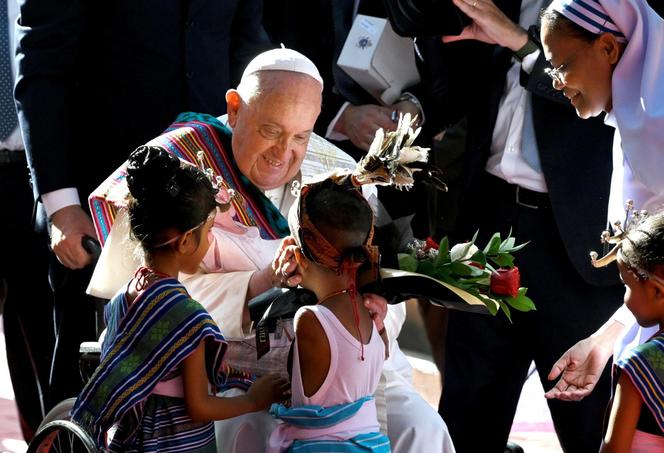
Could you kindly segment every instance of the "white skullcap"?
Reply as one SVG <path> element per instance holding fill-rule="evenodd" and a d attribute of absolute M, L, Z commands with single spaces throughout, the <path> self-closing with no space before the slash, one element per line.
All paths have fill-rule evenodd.
<path fill-rule="evenodd" d="M 247 66 L 242 76 L 242 79 L 249 75 L 260 71 L 277 70 L 293 72 L 305 74 L 313 78 L 323 86 L 323 80 L 313 62 L 308 58 L 302 54 L 294 50 L 285 48 L 277 48 L 262 53 L 255 57 Z"/>

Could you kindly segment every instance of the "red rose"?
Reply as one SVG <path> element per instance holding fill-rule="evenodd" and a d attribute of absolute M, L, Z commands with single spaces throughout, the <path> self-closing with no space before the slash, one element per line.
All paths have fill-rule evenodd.
<path fill-rule="evenodd" d="M 490 291 L 495 294 L 516 297 L 518 294 L 518 290 L 520 286 L 520 274 L 518 269 L 516 266 L 510 269 L 499 269 L 495 272 L 491 274 L 490 285 Z"/>
<path fill-rule="evenodd" d="M 431 237 L 427 237 L 425 241 L 424 251 L 431 249 L 439 250 L 439 244 Z"/>

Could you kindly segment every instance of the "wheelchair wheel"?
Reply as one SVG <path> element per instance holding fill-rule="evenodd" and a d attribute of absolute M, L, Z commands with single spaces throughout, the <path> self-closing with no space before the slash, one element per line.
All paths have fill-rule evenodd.
<path fill-rule="evenodd" d="M 50 422 L 58 420 L 71 420 L 70 412 L 74 405 L 76 401 L 77 397 L 73 397 L 64 400 L 59 403 L 50 410 L 46 415 L 39 426 L 38 431 Z"/>
<path fill-rule="evenodd" d="M 90 435 L 86 433 L 84 429 L 72 422 L 67 420 L 56 420 L 48 423 L 41 428 L 30 443 L 28 447 L 27 453 L 44 453 L 48 452 L 61 453 L 95 453 L 99 451 Z"/>

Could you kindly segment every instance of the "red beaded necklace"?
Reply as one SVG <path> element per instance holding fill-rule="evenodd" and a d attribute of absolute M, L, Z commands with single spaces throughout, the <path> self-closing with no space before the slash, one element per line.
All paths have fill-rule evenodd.
<path fill-rule="evenodd" d="M 150 268 L 145 266 L 140 266 L 136 271 L 134 275 L 134 279 L 136 280 L 135 288 L 138 293 L 144 290 L 152 283 L 156 280 L 167 278 L 173 278 L 170 275 Z"/>

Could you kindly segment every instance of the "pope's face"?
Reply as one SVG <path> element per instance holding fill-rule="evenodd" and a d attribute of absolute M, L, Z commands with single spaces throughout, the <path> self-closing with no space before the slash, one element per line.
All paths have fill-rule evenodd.
<path fill-rule="evenodd" d="M 279 76 L 278 82 L 270 84 L 269 89 L 258 95 L 248 104 L 241 100 L 237 91 L 232 90 L 227 94 L 229 118 L 229 123 L 233 130 L 232 143 L 233 153 L 239 169 L 254 185 L 264 190 L 272 189 L 284 185 L 294 177 L 299 170 L 305 155 L 308 142 L 321 107 L 321 85 L 311 77 L 286 73 Z"/>

